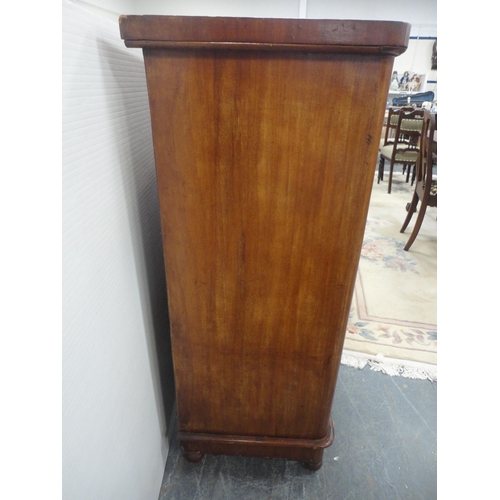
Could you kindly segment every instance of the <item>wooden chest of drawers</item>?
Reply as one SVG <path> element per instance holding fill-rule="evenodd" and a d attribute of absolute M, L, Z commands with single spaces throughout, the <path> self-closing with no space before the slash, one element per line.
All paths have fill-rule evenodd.
<path fill-rule="evenodd" d="M 177 17 L 167 16 L 121 16 L 119 30 L 128 47 L 143 47 L 147 79 L 160 203 L 181 447 L 192 461 L 200 460 L 205 453 L 275 457 L 303 461 L 312 470 L 320 468 L 324 449 L 333 442 L 333 427 L 330 415 L 365 224 L 394 56 L 406 50 L 410 30 L 406 23 L 358 21 Z"/>

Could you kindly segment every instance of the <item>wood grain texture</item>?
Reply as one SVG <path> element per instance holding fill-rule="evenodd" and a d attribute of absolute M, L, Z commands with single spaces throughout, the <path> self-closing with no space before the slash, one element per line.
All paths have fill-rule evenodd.
<path fill-rule="evenodd" d="M 316 53 L 301 51 L 174 49 L 144 47 L 161 210 L 180 433 L 320 440 L 328 435 L 330 412 L 363 236 L 393 59 L 392 55 L 357 53 Z M 188 452 L 229 452 L 217 443 L 197 450 L 191 444 Z M 303 455 L 290 451 L 291 460 Z M 281 20 L 275 23 L 280 34 Z"/>

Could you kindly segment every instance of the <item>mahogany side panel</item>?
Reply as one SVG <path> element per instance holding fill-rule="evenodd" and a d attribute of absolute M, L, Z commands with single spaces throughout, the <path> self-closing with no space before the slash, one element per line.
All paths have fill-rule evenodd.
<path fill-rule="evenodd" d="M 160 197 L 178 401 L 181 431 L 317 438 L 325 435 L 363 234 L 385 103 L 376 98 L 390 77 L 391 63 L 368 57 L 270 54 L 145 50 Z"/>
<path fill-rule="evenodd" d="M 184 38 L 178 21 L 173 19 L 123 24 L 126 34 L 143 46 L 150 104 L 161 216 L 181 446 L 190 460 L 199 461 L 205 452 L 277 457 L 306 461 L 311 469 L 319 468 L 324 449 L 334 439 L 330 415 L 367 214 L 394 55 L 375 43 L 389 40 L 392 46 L 405 47 L 409 30 L 397 24 L 393 33 L 385 24 L 371 23 L 375 35 L 369 40 L 367 24 L 339 37 L 334 23 L 305 23 L 301 32 L 297 23 L 242 21 L 243 33 L 236 33 L 237 22 L 228 19 L 220 37 L 210 19 L 201 34 L 192 29 L 199 21 L 186 21 Z M 248 47 L 248 42 L 266 43 L 263 33 L 279 45 L 271 50 Z M 225 49 L 223 39 L 245 44 L 245 50 Z M 178 42 L 180 46 L 149 46 L 147 34 L 152 42 Z M 289 50 L 292 39 L 305 47 Z M 321 51 L 307 49 L 311 43 L 324 46 Z"/>

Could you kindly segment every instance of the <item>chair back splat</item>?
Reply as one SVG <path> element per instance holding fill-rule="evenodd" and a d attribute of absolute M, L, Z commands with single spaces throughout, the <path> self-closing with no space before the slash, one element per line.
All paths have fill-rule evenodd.
<path fill-rule="evenodd" d="M 399 116 L 401 112 L 410 112 L 415 110 L 411 107 L 405 107 L 401 108 L 397 107 L 390 107 L 388 111 L 387 120 L 384 136 L 381 140 L 380 147 L 390 144 L 394 143 L 394 139 L 396 130 L 398 125 Z"/>

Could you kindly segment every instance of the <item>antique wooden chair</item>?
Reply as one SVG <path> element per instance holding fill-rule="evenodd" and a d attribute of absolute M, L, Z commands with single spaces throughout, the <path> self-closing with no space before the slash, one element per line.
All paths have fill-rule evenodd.
<path fill-rule="evenodd" d="M 390 161 L 388 185 L 388 193 L 391 193 L 393 172 L 395 163 L 401 163 L 408 169 L 407 176 L 407 181 L 409 178 L 411 166 L 415 165 L 417 161 L 419 148 L 419 141 L 422 125 L 423 109 L 416 110 L 412 108 L 401 108 L 399 111 L 395 110 L 389 115 L 386 130 L 386 135 L 384 142 L 380 149 L 380 157 L 377 184 L 383 179 L 385 160 Z M 396 121 L 395 115 L 398 118 L 392 138 L 390 135 L 394 126 L 391 121 Z"/>
<path fill-rule="evenodd" d="M 433 179 L 433 166 L 437 161 L 437 145 L 434 139 L 437 121 L 436 115 L 432 114 L 425 110 L 424 113 L 420 145 L 420 151 L 416 167 L 416 180 L 414 193 L 411 202 L 407 204 L 406 209 L 408 213 L 400 231 L 402 234 L 407 227 L 413 215 L 417 210 L 417 206 L 420 201 L 420 206 L 415 224 L 412 232 L 404 250 L 408 251 L 417 236 L 423 221 L 428 206 L 433 207 L 437 207 L 437 179 Z"/>
<path fill-rule="evenodd" d="M 394 139 L 398 123 L 399 115 L 401 111 L 405 112 L 409 112 L 415 109 L 411 107 L 391 107 L 388 109 L 388 113 L 385 125 L 384 135 L 380 142 L 380 148 L 388 144 L 394 143 Z"/>
<path fill-rule="evenodd" d="M 394 143 L 394 139 L 397 128 L 399 116 L 400 112 L 410 112 L 415 109 L 412 107 L 389 107 L 388 113 L 384 127 L 384 136 L 380 142 L 380 148 L 386 145 Z M 403 174 L 407 173 L 406 182 L 409 182 L 409 179 L 411 171 L 411 167 L 409 165 L 407 171 L 406 170 L 407 165 L 403 164 Z M 379 175 L 378 182 L 383 179 L 383 169 L 379 170 Z M 399 139 L 402 141 L 408 142 L 407 136 L 403 136 Z M 412 186 L 413 184 L 413 178 L 412 180 Z"/>

